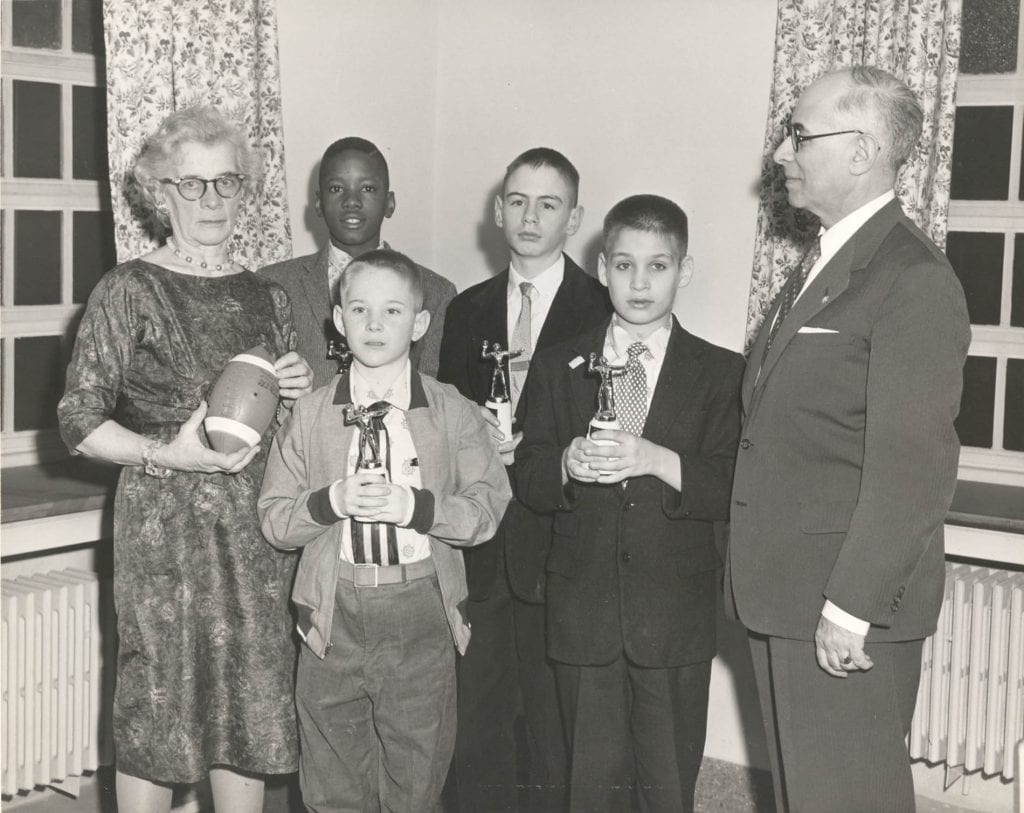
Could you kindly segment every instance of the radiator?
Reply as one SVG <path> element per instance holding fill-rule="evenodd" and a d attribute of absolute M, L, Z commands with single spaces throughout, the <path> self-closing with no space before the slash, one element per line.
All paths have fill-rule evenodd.
<path fill-rule="evenodd" d="M 101 674 L 101 649 L 112 650 L 113 620 L 105 622 L 107 643 L 102 637 L 100 627 L 105 605 L 101 605 L 101 583 L 96 574 L 70 568 L 44 574 L 1 580 L 0 593 L 2 604 L 2 631 L 0 675 L 2 682 L 2 713 L 0 750 L 2 794 L 11 795 L 49 784 L 76 795 L 80 775 L 112 761 L 108 739 L 100 723 L 110 703 Z M 103 584 L 103 594 L 110 596 L 109 584 Z"/>
<path fill-rule="evenodd" d="M 908 746 L 911 757 L 969 772 L 981 771 L 987 775 L 999 775 L 1008 780 L 1015 778 L 1017 745 L 1024 739 L 1024 574 L 948 562 L 944 599 L 936 633 L 925 642 L 922 654 L 922 672 Z"/>

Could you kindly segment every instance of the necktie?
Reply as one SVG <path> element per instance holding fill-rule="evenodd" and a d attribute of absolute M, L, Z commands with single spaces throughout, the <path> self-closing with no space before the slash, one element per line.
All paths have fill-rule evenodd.
<path fill-rule="evenodd" d="M 352 518 L 351 525 L 353 560 L 357 565 L 369 562 L 379 565 L 390 565 L 399 564 L 396 527 L 392 523 L 374 522 L 362 522 Z M 376 402 L 369 408 L 373 410 L 383 410 L 381 414 L 371 417 L 368 431 L 375 433 L 377 440 L 377 449 L 384 453 L 383 463 L 390 482 L 390 440 L 385 423 L 386 412 L 391 408 L 387 402 Z M 357 464 L 357 472 L 361 468 L 363 447 L 360 443 L 360 458 Z M 382 550 L 382 541 L 386 541 L 386 550 Z M 383 442 L 385 449 L 379 449 Z"/>
<path fill-rule="evenodd" d="M 622 428 L 638 437 L 642 435 L 647 413 L 647 379 L 645 369 L 640 358 L 649 351 L 647 346 L 641 342 L 635 342 L 627 347 L 628 360 L 625 366 L 625 374 L 615 381 L 619 385 L 616 400 L 616 411 Z"/>
<path fill-rule="evenodd" d="M 532 320 L 532 294 L 535 289 L 531 282 L 523 282 L 519 285 L 522 296 L 522 303 L 519 315 L 513 329 L 510 345 L 510 350 L 514 352 L 522 349 L 522 354 L 510 361 L 510 381 L 512 392 L 512 409 L 514 413 L 526 379 L 532 352 L 531 324 Z"/>
<path fill-rule="evenodd" d="M 332 305 L 338 303 L 337 289 L 341 274 L 351 261 L 351 257 L 347 255 L 338 255 L 332 250 L 329 255 L 328 274 L 328 291 Z"/>
<path fill-rule="evenodd" d="M 762 359 L 762 364 L 783 322 L 799 296 L 810 271 L 821 255 L 820 239 L 816 239 L 815 243 L 805 256 L 796 270 L 788 281 L 781 294 L 781 300 L 780 307 L 775 320 L 770 330 Z"/>

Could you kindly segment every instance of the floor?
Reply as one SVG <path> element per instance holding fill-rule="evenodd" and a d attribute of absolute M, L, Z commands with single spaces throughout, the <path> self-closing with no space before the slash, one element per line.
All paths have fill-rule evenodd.
<path fill-rule="evenodd" d="M 774 813 L 775 808 L 770 777 L 767 772 L 749 769 L 734 764 L 708 758 L 704 762 L 698 782 L 696 801 L 696 813 Z M 113 777 L 110 769 L 103 769 L 97 774 L 96 781 L 85 784 L 80 798 L 76 800 L 56 793 L 38 794 L 33 797 L 18 798 L 3 801 L 2 810 L 20 813 L 117 813 L 113 790 Z M 268 785 L 263 813 L 303 813 L 295 782 L 278 781 Z M 213 807 L 204 794 L 182 794 L 175 796 L 175 813 L 205 813 Z M 970 809 L 918 797 L 917 813 L 973 813 Z"/>

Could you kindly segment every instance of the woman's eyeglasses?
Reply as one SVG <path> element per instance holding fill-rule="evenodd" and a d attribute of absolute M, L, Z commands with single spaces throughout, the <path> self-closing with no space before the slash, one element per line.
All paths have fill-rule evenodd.
<path fill-rule="evenodd" d="M 183 199 L 191 201 L 198 201 L 205 195 L 209 184 L 213 185 L 214 189 L 221 198 L 229 199 L 237 196 L 241 190 L 245 176 L 239 173 L 228 173 L 212 179 L 206 179 L 195 177 L 173 178 L 161 178 L 161 182 L 174 185 Z"/>

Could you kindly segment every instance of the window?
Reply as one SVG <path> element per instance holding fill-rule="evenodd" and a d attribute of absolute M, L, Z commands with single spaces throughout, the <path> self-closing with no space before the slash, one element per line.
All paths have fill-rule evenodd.
<path fill-rule="evenodd" d="M 964 479 L 1024 485 L 1024 47 L 1019 0 L 973 0 L 964 4 L 960 72 L 958 80 L 947 254 L 965 290 L 972 327 L 972 342 L 964 373 L 964 391 L 957 427 L 961 442 L 960 477 Z"/>
<path fill-rule="evenodd" d="M 0 356 L 2 363 L 0 410 L 4 466 L 32 463 L 65 455 L 56 432 L 55 406 L 63 390 L 65 369 L 81 309 L 99 276 L 115 264 L 107 162 L 103 49 L 102 4 L 93 0 L 12 0 L 2 3 L 2 150 L 1 155 L 3 194 L 0 230 L 2 237 L 0 288 Z"/>

